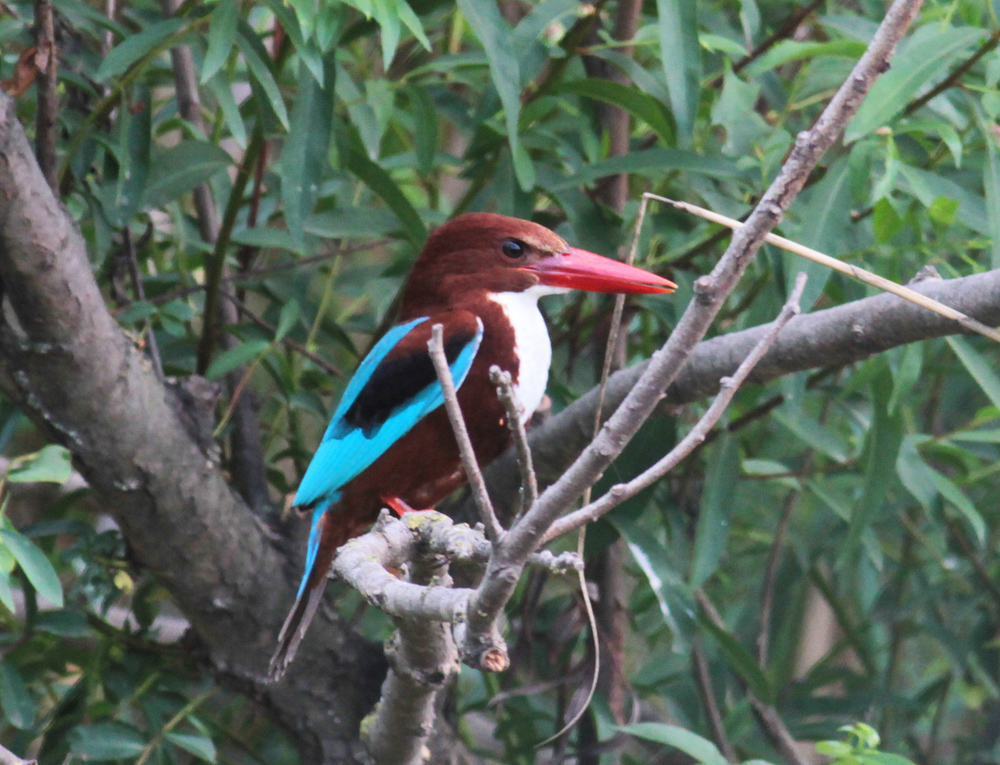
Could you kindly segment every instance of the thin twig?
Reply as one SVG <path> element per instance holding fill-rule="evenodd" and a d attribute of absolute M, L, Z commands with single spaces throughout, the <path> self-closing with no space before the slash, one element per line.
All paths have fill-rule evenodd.
<path fill-rule="evenodd" d="M 799 303 L 806 280 L 805 274 L 801 273 L 796 278 L 795 286 L 781 312 L 731 377 L 723 378 L 718 393 L 706 412 L 684 438 L 666 455 L 650 468 L 630 481 L 613 486 L 599 499 L 555 521 L 543 538 L 544 543 L 596 520 L 618 505 L 634 496 L 661 478 L 687 456 L 703 440 L 725 411 L 736 392 L 759 361 L 775 342 L 782 328 L 800 311 Z"/>
<path fill-rule="evenodd" d="M 908 104 L 902 114 L 908 115 L 919 109 L 948 89 L 956 85 L 961 78 L 966 73 L 980 60 L 997 46 L 1000 41 L 1000 30 L 996 30 L 991 35 L 980 47 L 977 51 L 959 66 L 947 77 L 936 86 L 920 97 Z"/>
<path fill-rule="evenodd" d="M 1000 342 L 1000 329 L 992 328 L 965 314 L 911 289 L 854 265 L 848 264 L 835 258 L 782 237 L 769 233 L 763 240 L 807 259 L 852 277 L 862 282 L 886 291 L 957 322 L 963 327 Z M 726 226 L 734 230 L 739 230 L 743 225 L 738 221 L 689 203 L 677 201 L 655 195 L 649 195 L 654 198 L 713 222 Z"/>
<path fill-rule="evenodd" d="M 733 72 L 737 73 L 759 58 L 781 40 L 794 34 L 805 18 L 826 0 L 812 0 L 812 2 L 793 13 L 778 29 L 756 47 L 748 54 L 733 64 Z M 716 87 L 723 81 L 721 76 L 713 80 L 712 86 Z"/>
<path fill-rule="evenodd" d="M 369 243 L 343 246 L 332 252 L 281 263 L 242 272 L 236 276 L 225 275 L 221 281 L 225 284 L 247 284 L 256 282 L 262 277 L 289 270 L 314 266 L 336 258 L 342 255 L 365 251 L 388 245 L 394 240 L 388 238 L 382 238 Z M 195 284 L 148 298 L 148 302 L 154 305 L 158 305 L 193 294 L 206 291 L 206 284 Z"/>
<path fill-rule="evenodd" d="M 123 230 L 123 242 L 127 265 L 136 300 L 144 302 L 146 298 L 137 261 L 136 249 L 132 240 L 130 227 L 126 224 Z M 145 324 L 145 332 L 146 342 L 155 373 L 158 379 L 162 381 L 164 377 L 162 363 L 155 334 L 151 322 L 148 318 Z"/>
<path fill-rule="evenodd" d="M 785 760 L 793 765 L 808 765 L 796 749 L 795 742 L 783 720 L 773 706 L 761 700 L 744 684 L 749 702 L 760 727 L 777 751 Z M 719 630 L 723 632 L 729 631 L 724 621 L 702 588 L 695 592 L 695 598 L 704 615 Z"/>
<path fill-rule="evenodd" d="M 343 373 L 336 367 L 301 344 L 293 340 L 286 335 L 280 339 L 282 344 L 316 364 L 329 374 L 335 376 L 339 376 Z M 223 296 L 234 304 L 237 310 L 259 326 L 267 330 L 274 335 L 278 334 L 276 327 L 257 315 L 248 308 L 234 295 L 227 291 L 223 291 Z"/>
<path fill-rule="evenodd" d="M 769 552 L 760 601 L 759 628 L 757 639 L 757 660 L 761 667 L 767 667 L 770 640 L 770 624 L 774 600 L 774 593 L 784 540 L 784 536 L 799 495 L 798 489 L 793 489 L 785 498 Z"/>
<path fill-rule="evenodd" d="M 50 188 L 56 193 L 58 188 L 58 167 L 56 149 L 58 114 L 58 54 L 55 37 L 52 0 L 35 0 L 34 7 L 35 11 L 36 61 L 42 62 L 41 77 L 38 82 L 36 122 L 36 154 L 39 166 Z"/>
<path fill-rule="evenodd" d="M 726 760 L 731 763 L 739 762 L 736 753 L 727 735 L 723 724 L 722 717 L 713 689 L 708 665 L 700 638 L 696 637 L 693 642 L 691 656 L 697 689 L 705 709 L 712 735 L 712 739 L 721 751 Z"/>
<path fill-rule="evenodd" d="M 510 373 L 493 364 L 489 372 L 491 382 L 497 386 L 497 396 L 505 409 L 508 427 L 512 433 L 517 456 L 517 461 L 521 477 L 521 507 L 513 522 L 515 523 L 536 502 L 538 495 L 537 477 L 533 467 L 531 453 L 521 409 L 516 400 Z"/>
<path fill-rule="evenodd" d="M 496 517 L 458 401 L 456 391 L 450 369 L 445 354 L 443 342 L 443 326 L 436 323 L 432 329 L 432 337 L 428 344 L 429 352 L 439 381 L 441 385 L 446 409 L 458 446 L 464 470 L 472 491 L 489 539 L 494 544 L 503 537 L 504 531 Z"/>

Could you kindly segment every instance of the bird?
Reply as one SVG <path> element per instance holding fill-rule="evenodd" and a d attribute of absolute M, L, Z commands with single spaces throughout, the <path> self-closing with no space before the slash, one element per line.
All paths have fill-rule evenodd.
<path fill-rule="evenodd" d="M 478 463 L 484 466 L 499 456 L 511 442 L 505 410 L 489 377 L 494 364 L 510 374 L 522 421 L 527 423 L 544 397 L 552 353 L 550 339 L 537 299 L 575 289 L 603 293 L 650 294 L 672 292 L 677 286 L 662 276 L 567 245 L 563 238 L 539 223 L 483 212 L 459 215 L 433 231 L 416 260 L 402 292 L 398 321 L 371 349 L 348 384 L 293 499 L 294 507 L 313 513 L 304 574 L 294 604 L 280 632 L 269 670 L 270 680 L 279 679 L 289 665 L 321 600 L 330 565 L 339 546 L 366 531 L 386 505 L 401 513 L 417 508 L 431 508 L 467 482 L 428 347 L 434 325 L 442 325 L 444 350 Z"/>

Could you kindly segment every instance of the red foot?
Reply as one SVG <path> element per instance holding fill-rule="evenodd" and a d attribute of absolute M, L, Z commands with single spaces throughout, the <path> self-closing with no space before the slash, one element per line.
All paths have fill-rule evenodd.
<path fill-rule="evenodd" d="M 417 510 L 413 508 L 401 498 L 395 497 L 381 497 L 382 501 L 400 517 L 409 512 L 427 512 L 427 510 Z"/>

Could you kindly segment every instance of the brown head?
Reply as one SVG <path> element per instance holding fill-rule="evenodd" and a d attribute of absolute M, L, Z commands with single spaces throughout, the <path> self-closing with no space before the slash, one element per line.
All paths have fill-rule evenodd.
<path fill-rule="evenodd" d="M 668 280 L 640 269 L 569 246 L 561 237 L 543 226 L 530 221 L 489 213 L 468 213 L 455 218 L 433 231 L 415 264 L 404 291 L 401 316 L 405 318 L 469 302 L 490 293 L 520 292 L 542 284 L 556 293 L 568 289 L 618 293 L 661 293 L 674 291 L 675 285 Z"/>

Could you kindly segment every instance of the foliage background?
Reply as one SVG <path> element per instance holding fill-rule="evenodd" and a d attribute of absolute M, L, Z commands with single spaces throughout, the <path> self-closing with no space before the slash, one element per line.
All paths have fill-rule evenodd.
<path fill-rule="evenodd" d="M 172 15 L 153 2 L 122 2 L 110 19 L 101 4 L 62 0 L 54 7 L 59 54 L 58 179 L 63 201 L 79 223 L 107 299 L 136 343 L 157 351 L 165 376 L 229 380 L 210 425 L 247 501 L 264 479 L 276 513 L 299 478 L 353 365 L 392 316 L 394 297 L 429 228 L 464 210 L 489 210 L 539 220 L 585 249 L 613 254 L 630 233 L 642 190 L 683 198 L 738 218 L 772 178 L 797 131 L 808 125 L 860 55 L 885 10 L 881 2 L 698 1 L 500 3 L 385 0 L 185 3 Z M 616 738 L 613 726 L 631 720 L 674 723 L 722 744 L 707 715 L 714 705 L 738 758 L 780 759 L 754 715 L 749 694 L 774 706 L 796 740 L 835 738 L 839 725 L 865 719 L 880 731 L 884 748 L 921 762 L 1000 762 L 997 547 L 1000 392 L 996 349 L 980 339 L 948 338 L 905 347 L 848 367 L 799 374 L 739 393 L 724 432 L 664 483 L 616 511 L 587 535 L 597 590 L 628 604 L 604 626 L 625 629 L 606 666 L 619 662 L 578 730 L 555 747 L 585 747 L 580 762 L 672 760 L 674 750 Z M 299 742 L 246 697 L 208 677 L 166 591 L 144 571 L 58 447 L 47 447 L 15 407 L 1 405 L 0 446 L 10 456 L 0 550 L 0 742 L 39 761 L 292 762 Z M 1000 268 L 999 33 L 995 6 L 975 0 L 929 3 L 896 58 L 782 225 L 782 234 L 904 283 L 928 264 L 946 278 Z M 452 713 L 471 752 L 507 763 L 533 762 L 586 683 L 593 653 L 573 584 L 535 576 L 510 611 L 516 668 L 501 678 L 462 672 Z M 710 226 L 655 206 L 642 229 L 641 260 L 682 285 L 676 297 L 630 300 L 627 363 L 645 358 L 662 343 L 698 275 L 709 270 L 725 239 Z M 765 246 L 719 322 L 718 333 L 755 326 L 775 316 L 798 269 L 810 272 L 805 307 L 826 307 L 863 297 L 867 288 Z M 549 390 L 556 411 L 596 384 L 610 309 L 609 300 L 571 295 L 545 303 L 557 350 Z M 649 422 L 606 480 L 628 478 L 659 455 L 700 412 L 692 405 Z M 20 55 L 34 43 L 32 4 L 12 2 L 0 18 L 3 75 L 13 77 Z M 253 400 L 266 472 L 240 480 L 232 439 L 233 414 Z M 168 48 L 178 44 L 193 51 L 203 125 L 183 117 Z M 338 608 L 362 635 L 381 641 L 392 625 L 351 593 L 333 587 Z M 227 284 L 241 309 L 224 331 L 238 341 L 215 349 L 203 318 L 220 312 Z M 217 242 L 206 241 L 192 191 L 206 183 L 221 223 Z M 22 121 L 31 127 L 36 108 L 35 85 L 17 97 Z M 629 45 L 615 38 L 628 12 L 638 20 Z M 628 751 L 587 754 L 597 741 L 616 741 Z M 719 611 L 722 627 L 706 616 L 705 599 Z"/>

